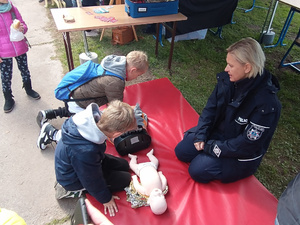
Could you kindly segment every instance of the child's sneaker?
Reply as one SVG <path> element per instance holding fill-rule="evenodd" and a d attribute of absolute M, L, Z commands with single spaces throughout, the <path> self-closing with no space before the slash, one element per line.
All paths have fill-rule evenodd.
<path fill-rule="evenodd" d="M 68 191 L 61 186 L 58 182 L 56 182 L 54 187 L 56 192 L 55 195 L 56 199 L 69 198 L 78 198 L 82 195 L 85 190 L 85 189 L 80 190 L 76 191 Z"/>
<path fill-rule="evenodd" d="M 46 149 L 46 145 L 53 143 L 51 142 L 56 142 L 54 138 L 54 136 L 58 130 L 50 124 L 48 123 L 44 123 L 42 127 L 37 141 L 37 146 L 42 150 Z"/>
<path fill-rule="evenodd" d="M 49 119 L 53 119 L 57 117 L 56 116 L 54 110 L 50 109 L 51 110 L 40 110 L 38 113 L 37 118 L 36 116 L 36 121 L 39 127 L 41 128 L 45 122 L 46 123 Z"/>

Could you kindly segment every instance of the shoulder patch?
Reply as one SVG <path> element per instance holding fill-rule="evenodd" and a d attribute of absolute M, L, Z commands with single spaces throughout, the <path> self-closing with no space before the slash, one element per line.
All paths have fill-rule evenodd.
<path fill-rule="evenodd" d="M 249 140 L 254 141 L 258 140 L 260 138 L 267 127 L 262 126 L 252 123 L 251 123 L 250 127 L 247 132 L 247 136 Z"/>

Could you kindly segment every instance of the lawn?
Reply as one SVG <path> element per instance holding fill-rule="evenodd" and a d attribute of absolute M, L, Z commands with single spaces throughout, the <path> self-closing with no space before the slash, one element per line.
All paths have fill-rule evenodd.
<path fill-rule="evenodd" d="M 258 40 L 267 14 L 267 9 L 261 8 L 256 8 L 246 14 L 241 8 L 250 8 L 252 4 L 252 0 L 240 0 L 237 8 L 234 13 L 233 18 L 234 23 L 224 26 L 222 32 L 223 40 L 208 30 L 205 40 L 193 40 L 183 41 L 175 43 L 171 74 L 167 68 L 170 44 L 167 40 L 163 39 L 164 46 L 159 46 L 159 53 L 157 58 L 155 55 L 155 41 L 152 35 L 142 33 L 143 26 L 136 27 L 139 38 L 138 42 L 134 41 L 128 44 L 121 46 L 111 44 L 111 30 L 107 28 L 103 39 L 100 43 L 99 37 L 88 38 L 89 50 L 97 53 L 100 59 L 109 54 L 126 54 L 132 50 L 143 50 L 148 54 L 150 63 L 151 79 L 158 78 L 168 77 L 173 84 L 181 91 L 183 95 L 196 111 L 200 114 L 216 82 L 215 75 L 226 67 L 226 48 L 233 43 L 244 37 L 251 37 Z M 300 132 L 300 123 L 298 122 L 300 110 L 300 74 L 290 68 L 285 68 L 277 69 L 281 59 L 294 39 L 299 29 L 300 19 L 300 14 L 296 13 L 291 24 L 284 42 L 287 46 L 279 46 L 272 48 L 263 48 L 267 58 L 266 64 L 266 68 L 272 72 L 279 80 L 281 87 L 279 95 L 283 108 L 279 124 L 268 151 L 264 158 L 260 167 L 255 175 L 258 179 L 274 196 L 278 198 L 285 188 L 288 183 L 300 170 L 300 154 L 297 149 L 300 144 L 299 136 Z M 280 2 L 273 23 L 273 30 L 276 34 L 274 42 L 276 42 L 290 8 Z M 82 32 L 75 32 L 71 34 L 73 53 L 75 66 L 79 66 L 79 59 L 78 55 L 84 51 L 82 36 Z M 64 48 L 62 41 L 61 34 L 56 31 L 53 20 L 51 24 L 54 37 L 57 38 L 57 55 L 64 65 L 64 69 L 67 73 L 67 65 Z M 290 60 L 299 60 L 300 48 L 295 47 L 295 51 L 292 52 L 292 58 L 287 58 Z M 265 7 L 269 7 L 270 0 L 257 0 L 256 5 Z M 52 18 L 49 12 L 49 18 Z"/>

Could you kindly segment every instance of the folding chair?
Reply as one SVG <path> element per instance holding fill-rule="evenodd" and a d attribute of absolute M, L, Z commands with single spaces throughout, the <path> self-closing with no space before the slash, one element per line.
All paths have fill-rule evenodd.
<path fill-rule="evenodd" d="M 54 5 L 54 2 L 56 4 L 57 8 L 65 8 L 66 7 L 66 3 L 62 0 L 51 0 L 51 4 Z M 48 0 L 45 0 L 45 6 L 47 9 L 48 5 Z"/>
<path fill-rule="evenodd" d="M 252 7 L 248 9 L 238 7 L 236 8 L 244 10 L 245 13 L 252 11 L 255 7 L 258 8 L 267 9 L 269 8 L 255 5 L 256 0 L 253 0 L 253 2 Z"/>
<path fill-rule="evenodd" d="M 293 47 L 295 45 L 299 47 L 300 47 L 300 27 L 297 35 L 295 39 L 290 47 L 283 57 L 280 63 L 279 68 L 281 67 L 285 67 L 290 66 L 299 72 L 300 72 L 300 68 L 299 68 L 294 65 L 300 64 L 300 61 L 296 61 L 288 63 L 284 63 L 285 60 L 289 54 Z"/>

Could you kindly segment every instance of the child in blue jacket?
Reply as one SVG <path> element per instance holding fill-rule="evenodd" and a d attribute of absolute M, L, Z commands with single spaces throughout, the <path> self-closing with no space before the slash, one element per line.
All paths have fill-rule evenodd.
<path fill-rule="evenodd" d="M 111 195 L 114 192 L 124 190 L 125 187 L 129 185 L 131 178 L 128 162 L 124 159 L 113 156 L 105 153 L 106 147 L 105 142 L 107 138 L 113 139 L 125 132 L 136 129 L 137 127 L 134 111 L 131 106 L 118 100 L 111 102 L 107 108 L 103 112 L 99 111 L 99 106 L 94 103 L 90 104 L 86 109 L 76 114 L 65 121 L 62 127 L 61 134 L 61 138 L 56 147 L 55 154 L 55 169 L 57 182 L 56 187 L 56 199 L 72 197 L 79 197 L 83 191 L 86 191 L 104 205 L 104 212 L 114 216 L 118 210 L 114 199 L 119 197 Z M 58 131 L 52 126 L 49 132 L 54 133 Z"/>

